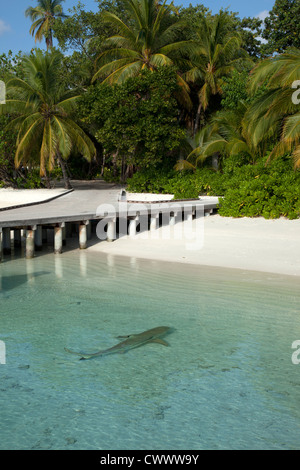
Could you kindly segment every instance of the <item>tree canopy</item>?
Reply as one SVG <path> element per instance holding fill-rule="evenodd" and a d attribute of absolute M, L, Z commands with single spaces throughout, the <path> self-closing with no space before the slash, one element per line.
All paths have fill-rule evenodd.
<path fill-rule="evenodd" d="M 299 20 L 300 16 L 300 0 L 276 0 L 274 6 L 265 20 L 264 28 L 262 32 L 262 36 L 268 43 L 264 45 L 263 50 L 265 54 L 281 53 L 286 51 L 290 47 L 300 48 L 300 24 Z"/>
<path fill-rule="evenodd" d="M 154 73 L 145 68 L 138 77 L 128 79 L 124 84 L 111 86 L 99 84 L 88 91 L 80 101 L 79 111 L 86 123 L 94 128 L 96 138 L 101 145 L 106 159 L 118 163 L 123 175 L 126 171 L 131 171 L 133 167 L 138 168 L 154 167 L 165 162 L 169 166 L 175 165 L 176 154 L 184 137 L 184 132 L 178 121 L 178 106 L 175 98 L 178 87 L 176 73 L 173 69 L 161 67 Z"/>
<path fill-rule="evenodd" d="M 36 7 L 28 7 L 25 12 L 25 16 L 30 18 L 32 22 L 30 32 L 35 38 L 35 42 L 41 42 L 44 38 L 47 46 L 47 50 L 53 46 L 53 29 L 55 22 L 56 18 L 65 18 L 66 16 L 63 11 L 62 4 L 65 0 L 37 0 L 38 4 Z"/>
<path fill-rule="evenodd" d="M 181 196 L 196 194 L 200 187 L 213 188 L 220 194 L 228 189 L 220 175 L 224 174 L 237 187 L 244 169 L 246 178 L 260 178 L 251 166 L 272 179 L 271 170 L 261 171 L 262 165 L 271 166 L 281 179 L 285 168 L 296 195 L 298 179 L 291 176 L 292 167 L 296 174 L 300 167 L 299 111 L 300 99 L 299 26 L 297 22 L 300 0 L 277 0 L 264 22 L 258 18 L 241 18 L 238 13 L 225 9 L 215 13 L 202 4 L 177 7 L 166 0 L 97 0 L 98 10 L 94 12 L 86 10 L 80 2 L 65 14 L 62 8 L 63 0 L 37 0 L 37 6 L 28 8 L 25 13 L 32 18 L 31 32 L 36 40 L 46 40 L 47 53 L 34 48 L 29 56 L 21 52 L 15 56 L 11 53 L 0 55 L 0 80 L 4 80 L 8 91 L 7 104 L 1 108 L 0 137 L 6 140 L 0 144 L 0 174 L 4 185 L 24 178 L 17 168 L 20 163 L 47 176 L 54 174 L 60 166 L 67 184 L 70 173 L 84 177 L 100 175 L 108 179 L 125 181 L 132 177 L 137 187 L 169 189 Z M 276 195 L 278 207 L 275 211 L 255 201 L 270 194 L 264 187 L 245 181 L 245 192 L 234 187 L 226 193 L 230 204 L 235 204 L 234 214 L 244 213 L 236 207 L 245 207 L 249 197 L 251 209 L 246 213 L 287 214 L 294 217 L 298 213 L 296 197 L 292 211 L 287 210 L 287 199 L 283 202 Z M 251 199 L 249 187 L 258 192 L 257 199 Z M 201 175 L 210 181 L 197 184 Z M 95 157 L 91 166 L 83 162 Z M 52 46 L 56 37 L 58 48 Z M 13 153 L 17 167 L 13 167 Z"/>
<path fill-rule="evenodd" d="M 59 74 L 61 59 L 61 54 L 57 52 L 45 53 L 39 50 L 23 59 L 24 79 L 13 77 L 7 83 L 8 100 L 1 108 L 2 113 L 8 114 L 12 113 L 16 116 L 8 125 L 7 129 L 15 129 L 17 133 L 15 160 L 17 168 L 22 163 L 39 163 L 42 176 L 52 171 L 57 160 L 64 171 L 63 159 L 67 159 L 71 152 L 72 148 L 76 147 L 86 159 L 91 159 L 96 153 L 92 142 L 72 117 L 75 103 L 78 98 L 74 90 L 68 90 L 61 83 Z M 65 178 L 67 187 L 69 184 L 67 178 Z"/>

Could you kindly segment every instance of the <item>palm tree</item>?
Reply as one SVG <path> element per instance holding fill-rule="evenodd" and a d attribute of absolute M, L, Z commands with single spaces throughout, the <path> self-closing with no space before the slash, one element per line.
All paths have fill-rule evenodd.
<path fill-rule="evenodd" d="M 239 104 L 235 110 L 226 110 L 218 112 L 213 116 L 208 124 L 198 131 L 192 142 L 192 150 L 188 155 L 186 160 L 179 160 L 175 166 L 176 170 L 196 169 L 197 165 L 205 160 L 209 157 L 213 157 L 216 161 L 218 156 L 221 154 L 225 156 L 235 156 L 244 154 L 252 164 L 256 161 L 258 157 L 263 157 L 266 152 L 266 148 L 263 142 L 258 147 L 254 144 L 247 130 L 247 121 L 245 121 L 245 117 L 248 107 L 242 100 Z M 215 170 L 217 166 L 215 163 Z"/>
<path fill-rule="evenodd" d="M 39 4 L 35 7 L 28 7 L 25 12 L 25 16 L 30 18 L 33 23 L 32 24 L 30 30 L 30 34 L 35 35 L 35 42 L 41 42 L 44 37 L 46 41 L 47 50 L 53 46 L 53 36 L 52 32 L 54 23 L 56 18 L 64 18 L 67 16 L 63 13 L 63 9 L 61 3 L 66 0 L 37 0 Z"/>
<path fill-rule="evenodd" d="M 5 105 L 0 108 L 3 113 L 12 113 L 17 116 L 9 123 L 9 128 L 15 128 L 18 133 L 16 145 L 15 164 L 17 168 L 22 163 L 32 163 L 40 165 L 40 175 L 44 176 L 51 172 L 56 162 L 60 165 L 63 173 L 66 188 L 71 188 L 65 165 L 65 160 L 70 156 L 72 149 L 76 149 L 89 161 L 96 153 L 93 143 L 72 117 L 74 113 L 74 107 L 79 95 L 73 90 L 68 90 L 62 85 L 59 73 L 61 65 L 61 54 L 57 52 L 47 53 L 37 50 L 34 54 L 25 57 L 23 61 L 24 79 L 13 78 L 7 82 L 7 90 L 8 98 Z"/>
<path fill-rule="evenodd" d="M 210 102 L 211 97 L 222 93 L 223 78 L 229 75 L 240 62 L 251 62 L 246 52 L 242 48 L 242 39 L 238 32 L 228 34 L 228 16 L 225 11 L 220 11 L 220 13 L 212 18 L 203 15 L 195 42 L 197 46 L 191 56 L 189 70 L 185 73 L 184 77 L 188 83 L 192 83 L 198 86 L 198 106 L 194 128 L 194 134 L 196 134 L 199 128 L 201 112 L 206 111 Z"/>
<path fill-rule="evenodd" d="M 184 25 L 179 21 L 170 22 L 170 15 L 174 10 L 174 5 L 166 5 L 166 0 L 159 6 L 157 0 L 125 0 L 125 7 L 131 20 L 126 24 L 115 14 L 108 12 L 103 13 L 104 20 L 117 29 L 118 33 L 107 39 L 106 44 L 108 48 L 98 58 L 100 67 L 94 76 L 93 81 L 100 77 L 106 82 L 122 84 L 129 77 L 136 76 L 142 69 L 147 68 L 153 71 L 162 66 L 170 66 L 176 64 L 176 60 L 180 59 L 191 47 L 191 41 L 176 41 L 177 33 Z M 178 82 L 181 87 L 183 100 L 190 105 L 189 87 L 178 73 Z"/>
<path fill-rule="evenodd" d="M 274 147 L 270 155 L 269 159 L 282 155 L 287 152 L 291 153 L 296 167 L 300 167 L 300 112 L 299 105 L 293 102 L 293 95 L 296 91 L 291 87 L 300 80 L 300 49 L 290 49 L 288 52 L 265 60 L 258 64 L 253 70 L 251 84 L 251 90 L 255 93 L 263 84 L 266 88 L 266 92 L 253 103 L 248 112 L 246 117 L 248 122 L 248 131 L 252 136 L 253 140 L 256 145 L 268 138 L 280 138 L 280 142 Z"/>
<path fill-rule="evenodd" d="M 178 171 L 187 170 L 196 170 L 198 164 L 203 162 L 206 158 L 206 155 L 204 153 L 204 149 L 210 141 L 211 142 L 218 137 L 223 140 L 223 138 L 217 134 L 217 130 L 215 126 L 210 124 L 203 127 L 192 137 L 188 131 L 186 134 L 186 139 L 182 143 L 181 149 L 183 154 L 185 153 L 188 156 L 185 158 L 180 158 L 175 165 L 174 169 Z"/>

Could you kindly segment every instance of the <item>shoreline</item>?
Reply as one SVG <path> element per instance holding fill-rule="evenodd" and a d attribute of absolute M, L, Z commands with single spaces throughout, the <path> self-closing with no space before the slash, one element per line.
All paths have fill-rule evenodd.
<path fill-rule="evenodd" d="M 131 237 L 127 236 L 118 239 L 111 243 L 100 241 L 90 245 L 87 251 L 149 260 L 173 262 L 192 265 L 239 269 L 267 273 L 300 277 L 300 219 L 293 220 L 281 219 L 268 220 L 261 218 L 252 219 L 248 218 L 236 219 L 222 217 L 216 214 L 209 217 L 203 217 L 202 226 L 197 228 L 197 239 L 190 227 L 186 227 L 187 222 L 179 222 L 173 227 L 167 226 L 161 227 L 153 232 L 144 232 Z"/>

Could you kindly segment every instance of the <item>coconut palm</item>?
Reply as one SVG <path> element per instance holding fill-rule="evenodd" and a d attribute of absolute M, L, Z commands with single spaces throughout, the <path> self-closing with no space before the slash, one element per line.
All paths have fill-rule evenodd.
<path fill-rule="evenodd" d="M 72 150 L 75 149 L 89 161 L 96 153 L 93 143 L 73 118 L 75 102 L 80 96 L 73 90 L 68 90 L 62 85 L 59 73 L 61 62 L 61 54 L 57 52 L 47 53 L 38 50 L 33 54 L 23 59 L 24 79 L 13 78 L 7 82 L 7 92 L 8 98 L 5 105 L 0 108 L 1 112 L 12 113 L 17 116 L 10 122 L 9 127 L 16 129 L 18 133 L 16 145 L 15 164 L 17 168 L 21 164 L 32 163 L 40 165 L 41 177 L 52 171 L 57 162 L 62 168 L 66 188 L 71 188 L 64 161 L 70 156 Z"/>
<path fill-rule="evenodd" d="M 206 146 L 212 139 L 216 139 L 218 136 L 223 142 L 223 138 L 217 134 L 217 130 L 215 126 L 210 124 L 207 124 L 198 131 L 195 136 L 191 136 L 189 132 L 187 132 L 185 141 L 181 145 L 182 153 L 184 153 L 188 156 L 185 158 L 180 158 L 174 167 L 174 169 L 178 171 L 185 170 L 196 170 L 198 164 L 205 160 L 204 149 Z"/>
<path fill-rule="evenodd" d="M 185 73 L 184 77 L 188 83 L 194 83 L 198 88 L 198 107 L 196 115 L 194 130 L 195 135 L 199 128 L 201 112 L 206 111 L 210 102 L 212 96 L 222 94 L 223 77 L 227 76 L 242 62 L 251 62 L 246 52 L 242 48 L 242 39 L 239 33 L 228 33 L 228 16 L 226 12 L 220 11 L 220 13 L 212 18 L 203 15 L 199 29 L 196 34 L 195 42 L 197 46 L 194 50 L 191 56 L 189 70 Z"/>
<path fill-rule="evenodd" d="M 106 49 L 98 58 L 99 69 L 93 77 L 93 81 L 101 77 L 103 82 L 116 83 L 120 84 L 130 77 L 136 76 L 142 69 L 147 68 L 153 71 L 162 66 L 170 66 L 176 64 L 176 60 L 183 59 L 183 54 L 191 48 L 191 41 L 176 41 L 177 33 L 184 25 L 179 21 L 170 22 L 170 16 L 174 9 L 173 5 L 167 5 L 165 0 L 160 6 L 156 0 L 125 0 L 125 7 L 130 18 L 128 24 L 111 12 L 103 12 L 103 18 L 119 32 L 106 40 Z M 182 95 L 186 103 L 191 104 L 189 96 L 189 87 L 178 73 L 178 82 L 182 90 Z"/>
<path fill-rule="evenodd" d="M 30 30 L 30 34 L 35 37 L 35 42 L 41 42 L 44 37 L 46 41 L 47 50 L 53 46 L 53 36 L 52 32 L 54 23 L 56 18 L 64 18 L 67 16 L 63 13 L 62 2 L 66 0 L 38 0 L 38 5 L 35 7 L 28 7 L 25 12 L 25 16 L 30 18 L 33 23 L 32 24 Z"/>
<path fill-rule="evenodd" d="M 175 166 L 176 170 L 194 169 L 205 160 L 209 157 L 213 157 L 215 161 L 214 167 L 217 168 L 217 159 L 220 154 L 227 156 L 245 155 L 253 163 L 260 157 L 264 156 L 266 152 L 266 147 L 263 141 L 259 146 L 255 146 L 247 130 L 247 121 L 245 121 L 245 117 L 248 107 L 244 102 L 240 101 L 239 104 L 235 110 L 226 110 L 218 112 L 213 116 L 208 124 L 198 131 L 192 142 L 192 150 L 188 155 L 186 160 L 179 160 Z"/>
<path fill-rule="evenodd" d="M 257 65 L 253 70 L 251 84 L 251 90 L 255 93 L 263 84 L 266 88 L 266 92 L 255 101 L 250 108 L 246 116 L 248 123 L 248 131 L 252 136 L 254 144 L 258 145 L 267 138 L 280 138 L 280 142 L 276 145 L 270 155 L 269 159 L 282 155 L 287 152 L 292 153 L 296 167 L 300 167 L 300 106 L 292 100 L 295 90 L 292 86 L 300 80 L 300 49 L 292 49 L 281 55 L 266 59 Z"/>

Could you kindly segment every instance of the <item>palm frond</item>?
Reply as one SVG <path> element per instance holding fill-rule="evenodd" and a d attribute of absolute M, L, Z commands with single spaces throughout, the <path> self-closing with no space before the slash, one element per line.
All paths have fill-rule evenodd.
<path fill-rule="evenodd" d="M 119 32 L 120 33 L 125 37 L 131 40 L 131 41 L 135 41 L 137 39 L 136 38 L 133 31 L 116 15 L 110 12 L 103 12 L 102 15 L 104 22 L 109 23 L 115 26 Z"/>
<path fill-rule="evenodd" d="M 70 136 L 68 133 L 67 127 L 64 123 L 64 119 L 58 118 L 57 116 L 53 116 L 51 125 L 52 125 L 53 130 L 57 136 L 57 146 L 59 151 L 64 159 L 67 159 L 71 152 L 73 146 L 72 143 Z"/>
<path fill-rule="evenodd" d="M 154 67 L 158 67 L 162 66 L 171 65 L 173 64 L 172 60 L 166 55 L 162 53 L 158 53 L 151 55 L 150 62 Z"/>
<path fill-rule="evenodd" d="M 19 167 L 22 160 L 26 160 L 26 156 L 28 156 L 30 147 L 37 139 L 38 135 L 41 131 L 43 124 L 42 119 L 37 120 L 33 120 L 35 121 L 29 126 L 27 130 L 23 135 L 18 142 L 17 148 L 15 156 L 15 161 L 16 167 Z"/>
<path fill-rule="evenodd" d="M 96 80 L 101 77 L 106 77 L 102 82 L 111 83 L 119 83 L 120 74 L 122 74 L 126 67 L 131 67 L 136 69 L 134 70 L 140 70 L 143 64 L 140 60 L 132 61 L 132 58 L 125 58 L 116 60 L 107 64 L 102 66 L 97 72 L 92 79 L 92 83 Z M 134 74 L 129 74 L 129 76 L 134 76 Z M 124 78 L 125 76 L 127 74 L 124 74 Z M 135 65 L 132 64 L 137 64 Z"/>
<path fill-rule="evenodd" d="M 174 167 L 175 170 L 177 171 L 190 170 L 194 170 L 196 169 L 195 165 L 194 165 L 188 161 L 183 159 L 179 160 L 178 160 Z"/>
<path fill-rule="evenodd" d="M 1 112 L 17 114 L 17 117 L 10 122 L 6 129 L 14 129 L 18 130 L 17 147 L 15 158 L 15 163 L 18 167 L 21 162 L 34 161 L 40 163 L 40 169 L 42 176 L 48 168 L 50 172 L 55 164 L 57 152 L 61 153 L 65 159 L 69 157 L 72 149 L 76 145 L 87 159 L 96 152 L 93 143 L 80 127 L 70 118 L 74 114 L 75 104 L 79 96 L 76 90 L 69 90 L 62 87 L 59 74 L 61 57 L 60 53 L 44 54 L 40 51 L 36 51 L 34 55 L 25 58 L 23 63 L 24 79 L 12 78 L 7 85 L 9 96 L 6 106 L 1 107 Z"/>
<path fill-rule="evenodd" d="M 76 122 L 66 117 L 62 122 L 63 126 L 68 133 L 69 138 L 72 143 L 73 147 L 76 148 L 87 161 L 91 161 L 96 155 L 96 150 L 94 145 L 90 138 L 86 134 L 80 127 Z M 68 157 L 68 155 L 65 156 Z"/>
<path fill-rule="evenodd" d="M 106 22 L 117 28 L 117 34 L 107 39 L 105 46 L 109 48 L 98 57 L 98 69 L 93 78 L 93 82 L 98 78 L 104 78 L 103 83 L 122 83 L 128 78 L 134 76 L 146 67 L 152 70 L 160 66 L 167 66 L 175 64 L 183 58 L 191 45 L 189 41 L 176 41 L 176 33 L 182 26 L 179 21 L 170 23 L 166 20 L 173 6 L 167 5 L 165 0 L 162 4 L 158 4 L 156 0 L 125 0 L 125 7 L 131 19 L 127 24 L 115 14 L 108 12 L 103 13 L 103 17 Z M 189 88 L 180 76 L 178 80 L 183 94 L 180 99 L 191 107 L 191 100 L 187 95 Z"/>
<path fill-rule="evenodd" d="M 296 169 L 299 168 L 300 168 L 300 145 L 298 145 L 295 149 L 292 155 L 294 161 L 294 165 Z"/>

